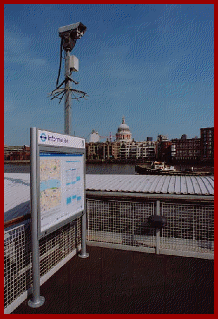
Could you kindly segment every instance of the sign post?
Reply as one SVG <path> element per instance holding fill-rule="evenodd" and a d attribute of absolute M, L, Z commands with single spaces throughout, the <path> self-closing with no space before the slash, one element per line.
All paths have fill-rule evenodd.
<path fill-rule="evenodd" d="M 82 233 L 81 248 L 81 252 L 78 256 L 81 258 L 85 258 L 89 257 L 89 255 L 86 251 L 86 214 L 83 214 L 82 219 Z"/>
<path fill-rule="evenodd" d="M 86 217 L 85 194 L 85 140 L 77 137 L 32 128 L 30 129 L 31 139 L 31 203 L 32 225 L 32 249 L 33 271 L 33 299 L 28 302 L 30 307 L 40 307 L 44 302 L 44 297 L 40 297 L 40 278 L 39 255 L 39 239 L 43 237 L 75 219 L 82 217 L 82 233 L 81 252 L 80 257 L 85 258 L 89 256 L 86 250 Z"/>
<path fill-rule="evenodd" d="M 33 308 L 37 308 L 43 305 L 45 300 L 44 296 L 40 296 L 40 277 L 39 256 L 39 252 L 38 229 L 38 222 L 37 199 L 37 182 L 36 178 L 37 172 L 37 160 L 36 162 L 37 154 L 37 146 L 36 139 L 37 133 L 36 128 L 30 128 L 30 140 L 31 154 L 30 152 L 31 159 L 30 164 L 31 162 L 30 173 L 30 182 L 31 186 L 30 190 L 31 194 L 30 193 L 31 205 L 31 228 L 32 250 L 32 262 L 33 284 L 33 299 L 28 301 L 28 305 Z"/>

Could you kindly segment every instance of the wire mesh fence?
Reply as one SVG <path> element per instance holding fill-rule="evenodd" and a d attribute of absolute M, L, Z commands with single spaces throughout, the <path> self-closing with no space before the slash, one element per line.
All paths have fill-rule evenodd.
<path fill-rule="evenodd" d="M 111 201 L 91 200 L 87 199 L 87 212 L 88 226 L 87 237 L 88 241 L 102 242 L 107 243 L 132 246 L 143 246 L 153 248 L 155 247 L 155 230 L 153 230 L 146 228 L 146 220 L 154 211 L 154 203 L 139 203 L 137 206 L 135 203 L 127 202 Z"/>
<path fill-rule="evenodd" d="M 95 199 L 91 199 L 87 198 L 87 239 L 89 244 L 100 245 L 107 245 L 114 248 L 134 250 L 157 253 L 213 259 L 214 251 L 214 206 L 211 204 L 192 204 L 160 202 L 160 215 L 166 217 L 168 224 L 157 233 L 156 229 L 150 227 L 148 223 L 149 216 L 156 214 L 156 201 L 138 201 Z M 31 234 L 30 229 L 30 224 L 26 222 L 10 229 L 6 229 L 4 240 L 4 301 L 5 313 L 9 313 L 19 305 L 27 296 L 27 292 L 31 290 L 32 284 Z M 40 278 L 46 277 L 48 273 L 74 252 L 81 243 L 81 217 L 75 221 L 66 225 L 43 238 L 39 240 L 40 260 Z M 20 298 L 25 295 L 24 299 Z"/>
<path fill-rule="evenodd" d="M 32 263 L 31 240 L 30 223 L 26 223 L 5 231 L 4 238 L 4 303 L 5 313 L 10 313 L 15 306 L 11 306 L 13 302 L 17 300 L 24 293 L 27 297 L 27 293 L 32 288 Z M 40 260 L 40 278 L 44 276 L 62 261 L 71 253 L 74 252 L 81 243 L 81 217 L 75 221 L 64 226 L 45 237 L 39 240 Z M 20 304 L 17 302 L 16 307 Z"/>
<path fill-rule="evenodd" d="M 197 205 L 162 203 L 162 207 L 161 211 L 163 216 L 167 217 L 167 224 L 165 228 L 161 230 L 160 248 L 175 250 L 203 253 L 210 253 L 214 252 L 214 205 Z"/>
<path fill-rule="evenodd" d="M 148 217 L 155 214 L 155 202 L 134 202 L 87 199 L 88 227 L 88 231 L 87 238 L 89 242 L 93 242 L 106 243 L 116 245 L 128 246 L 141 248 L 142 250 L 156 248 L 159 244 L 160 253 L 167 250 L 171 253 L 176 255 L 179 251 L 179 255 L 189 256 L 193 253 L 193 257 L 205 258 L 209 258 L 213 257 L 214 249 L 214 205 L 204 204 L 195 205 L 178 203 L 167 203 L 161 202 L 160 209 L 160 215 L 166 217 L 168 225 L 160 230 L 159 238 L 157 238 L 155 229 L 150 227 L 148 223 Z"/>
<path fill-rule="evenodd" d="M 21 294 L 26 290 L 26 279 L 25 272 L 21 271 L 25 268 L 25 251 L 24 251 L 26 235 L 25 232 L 25 225 L 20 226 L 16 227 L 11 231 L 5 232 L 4 245 L 4 306 L 5 308 L 9 305 Z"/>

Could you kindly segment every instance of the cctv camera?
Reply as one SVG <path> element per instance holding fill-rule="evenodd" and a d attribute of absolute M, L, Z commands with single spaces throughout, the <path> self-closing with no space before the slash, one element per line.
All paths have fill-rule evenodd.
<path fill-rule="evenodd" d="M 79 22 L 69 25 L 61 27 L 58 30 L 60 36 L 62 35 L 60 34 L 67 32 L 76 31 L 83 32 L 83 34 L 86 30 L 87 29 L 86 26 L 85 26 L 80 22 Z"/>
<path fill-rule="evenodd" d="M 80 22 L 66 26 L 60 27 L 58 31 L 59 32 L 59 36 L 62 38 L 63 42 L 63 47 L 65 51 L 71 51 L 74 47 L 78 38 L 79 40 L 83 35 L 85 32 L 87 28 Z"/>

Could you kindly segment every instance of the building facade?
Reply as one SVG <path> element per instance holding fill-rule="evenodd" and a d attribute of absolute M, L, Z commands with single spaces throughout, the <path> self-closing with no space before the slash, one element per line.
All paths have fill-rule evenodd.
<path fill-rule="evenodd" d="M 30 146 L 25 145 L 21 146 L 10 146 L 4 145 L 4 160 L 7 161 L 24 160 L 30 160 Z"/>
<path fill-rule="evenodd" d="M 87 159 L 110 160 L 133 160 L 150 161 L 154 161 L 156 160 L 168 163 L 173 162 L 184 162 L 188 163 L 209 162 L 213 162 L 214 158 L 214 127 L 204 128 L 200 128 L 200 138 L 197 137 L 193 138 L 187 138 L 187 134 L 183 134 L 180 139 L 176 138 L 169 141 L 166 135 L 157 135 L 157 141 L 153 141 L 152 137 L 148 137 L 146 141 L 138 142 L 133 139 L 129 126 L 125 122 L 124 116 L 120 125 L 117 130 L 115 142 L 107 141 L 103 143 L 101 142 L 91 142 L 86 145 L 86 149 Z"/>
<path fill-rule="evenodd" d="M 214 158 L 214 127 L 210 127 L 208 128 L 202 128 L 200 129 L 201 143 L 201 161 L 206 161 L 213 162 Z"/>
<path fill-rule="evenodd" d="M 199 162 L 201 157 L 201 139 L 199 138 L 194 138 L 190 139 L 184 138 L 184 134 L 182 139 L 172 139 L 171 142 L 172 143 L 171 148 L 171 153 L 172 159 L 173 161 L 190 162 Z"/>
<path fill-rule="evenodd" d="M 155 151 L 156 147 L 156 143 L 152 141 L 147 141 L 139 142 L 133 141 L 130 143 L 123 143 L 120 148 L 119 157 L 121 159 L 139 159 L 143 160 L 152 161 L 156 159 L 156 153 Z"/>
<path fill-rule="evenodd" d="M 137 159 L 148 160 L 156 160 L 156 142 L 152 142 L 152 138 L 147 138 L 147 141 L 139 142 L 133 141 L 132 134 L 128 126 L 125 121 L 124 116 L 120 125 L 117 130 L 115 142 L 108 141 L 104 142 L 95 142 L 97 143 L 91 142 L 86 144 L 86 158 L 89 160 L 133 160 Z"/>
<path fill-rule="evenodd" d="M 168 140 L 168 137 L 164 135 L 158 135 L 157 138 L 156 150 L 157 158 L 160 161 L 168 162 L 171 161 L 171 148 L 172 142 Z"/>

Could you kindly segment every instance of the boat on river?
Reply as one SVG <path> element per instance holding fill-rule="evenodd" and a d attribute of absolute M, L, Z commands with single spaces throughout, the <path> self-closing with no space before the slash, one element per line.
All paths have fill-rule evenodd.
<path fill-rule="evenodd" d="M 174 166 L 167 165 L 163 162 L 152 162 L 149 164 L 140 164 L 135 166 L 135 170 L 136 174 L 145 175 L 178 175 L 182 176 L 186 175 L 191 176 L 202 176 L 213 175 L 211 171 L 210 171 L 205 170 L 201 171 L 197 169 L 195 171 L 193 167 L 185 169 L 184 171 L 178 170 L 176 170 Z"/>
<path fill-rule="evenodd" d="M 154 161 L 156 162 L 152 162 L 149 166 L 149 164 L 146 164 L 136 165 L 135 168 L 136 173 L 141 174 L 146 174 L 150 175 L 157 174 L 163 174 L 174 173 L 174 174 L 177 172 L 174 166 L 166 165 L 165 162 L 160 162 Z"/>

